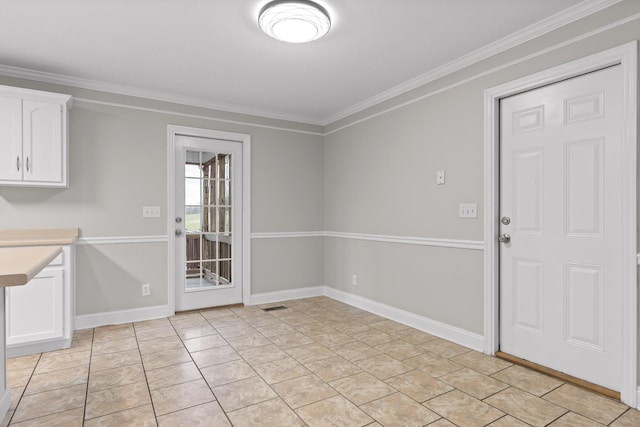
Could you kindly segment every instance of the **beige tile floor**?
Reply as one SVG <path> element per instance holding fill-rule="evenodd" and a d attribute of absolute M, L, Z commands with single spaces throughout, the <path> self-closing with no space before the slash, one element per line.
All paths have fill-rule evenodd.
<path fill-rule="evenodd" d="M 76 331 L 71 349 L 8 359 L 8 382 L 14 401 L 3 425 L 28 426 L 253 426 L 496 426 L 640 426 L 640 413 L 618 402 L 441 339 L 325 297 L 318 297 L 281 303 L 288 309 L 266 312 L 259 307 L 204 310 L 156 320 Z"/>

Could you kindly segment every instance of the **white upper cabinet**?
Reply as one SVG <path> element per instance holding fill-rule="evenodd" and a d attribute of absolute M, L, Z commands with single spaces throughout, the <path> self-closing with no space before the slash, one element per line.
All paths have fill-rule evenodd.
<path fill-rule="evenodd" d="M 0 181 L 5 181 L 18 182 L 22 180 L 22 100 L 17 98 L 0 97 Z"/>
<path fill-rule="evenodd" d="M 71 106 L 71 96 L 59 94 L 0 86 L 0 185 L 50 187 L 68 187 L 68 111 Z"/>

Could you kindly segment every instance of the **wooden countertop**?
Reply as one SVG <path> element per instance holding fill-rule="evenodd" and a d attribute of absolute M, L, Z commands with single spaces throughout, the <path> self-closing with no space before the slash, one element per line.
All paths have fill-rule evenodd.
<path fill-rule="evenodd" d="M 77 241 L 79 232 L 78 228 L 58 228 L 54 229 L 10 229 L 0 230 L 0 248 L 5 247 L 30 246 L 59 245 L 68 245 L 73 244 Z"/>
<path fill-rule="evenodd" d="M 0 248 L 0 286 L 4 287 L 13 286 L 24 285 L 36 275 L 54 259 L 63 249 L 59 246 L 28 246 L 26 247 L 6 247 Z"/>

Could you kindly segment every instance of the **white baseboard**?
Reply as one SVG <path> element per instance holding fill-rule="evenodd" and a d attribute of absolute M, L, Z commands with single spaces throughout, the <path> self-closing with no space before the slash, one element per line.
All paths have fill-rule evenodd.
<path fill-rule="evenodd" d="M 92 328 L 102 326 L 150 320 L 170 316 L 174 314 L 170 310 L 168 305 L 162 305 L 126 310 L 122 310 L 84 315 L 77 315 L 75 318 L 75 330 Z"/>
<path fill-rule="evenodd" d="M 319 286 L 317 287 L 301 288 L 288 290 L 260 293 L 251 295 L 250 305 L 264 304 L 283 301 L 292 300 L 325 295 L 325 286 Z"/>
<path fill-rule="evenodd" d="M 7 414 L 12 402 L 11 393 L 9 389 L 5 389 L 4 392 L 0 398 L 0 416 L 3 420 L 6 415 Z"/>
<path fill-rule="evenodd" d="M 250 305 L 264 304 L 320 296 L 326 296 L 353 306 L 373 313 L 459 344 L 478 351 L 482 351 L 484 342 L 483 336 L 462 329 L 375 301 L 326 286 L 318 286 L 316 287 L 301 288 L 279 291 L 260 293 L 251 295 Z M 167 305 L 75 316 L 75 325 L 77 330 L 107 325 L 127 323 L 160 318 L 172 315 Z"/>
<path fill-rule="evenodd" d="M 28 343 L 7 345 L 6 352 L 6 357 L 10 358 L 58 350 L 68 348 L 71 346 L 72 340 L 63 338 L 43 342 L 33 343 Z"/>
<path fill-rule="evenodd" d="M 368 311 L 428 333 L 478 351 L 483 351 L 484 340 L 483 336 L 437 321 L 403 310 L 378 302 L 356 295 L 341 291 L 325 285 L 325 295 L 329 297 L 353 306 Z"/>

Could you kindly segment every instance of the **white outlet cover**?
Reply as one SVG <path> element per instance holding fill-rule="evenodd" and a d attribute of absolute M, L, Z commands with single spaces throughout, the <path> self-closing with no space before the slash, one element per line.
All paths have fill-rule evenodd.
<path fill-rule="evenodd" d="M 160 206 L 143 206 L 142 211 L 143 218 L 159 218 L 160 216 Z"/>
<path fill-rule="evenodd" d="M 461 203 L 459 206 L 459 217 L 462 218 L 477 218 L 478 214 L 478 212 L 477 203 Z"/>

